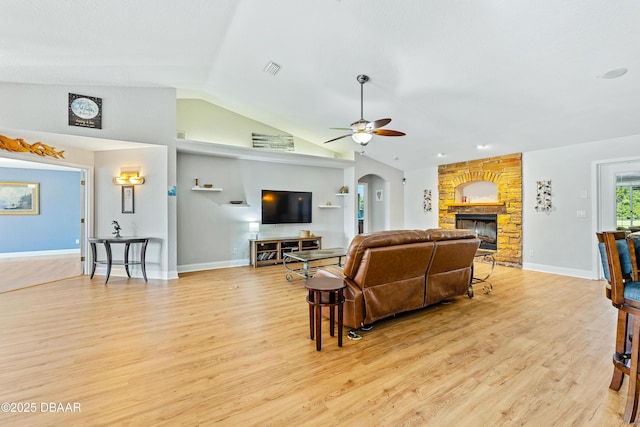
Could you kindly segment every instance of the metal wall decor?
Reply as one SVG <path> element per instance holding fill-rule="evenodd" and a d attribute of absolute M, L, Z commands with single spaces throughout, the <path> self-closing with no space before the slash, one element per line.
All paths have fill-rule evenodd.
<path fill-rule="evenodd" d="M 294 143 L 293 136 L 289 135 L 269 135 L 256 133 L 252 133 L 253 148 L 266 149 L 281 151 L 285 151 L 294 152 Z"/>
<path fill-rule="evenodd" d="M 552 207 L 552 202 L 551 198 L 552 194 L 551 185 L 551 180 L 543 180 L 541 181 L 537 181 L 537 188 L 536 203 L 535 210 L 539 212 L 547 212 L 551 211 Z"/>
<path fill-rule="evenodd" d="M 432 191 L 430 190 L 426 190 L 425 188 L 423 195 L 423 209 L 424 213 L 427 213 L 432 211 Z"/>

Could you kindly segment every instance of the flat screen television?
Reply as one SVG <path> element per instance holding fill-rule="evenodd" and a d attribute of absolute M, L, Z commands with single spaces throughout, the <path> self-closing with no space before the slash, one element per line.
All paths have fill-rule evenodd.
<path fill-rule="evenodd" d="M 268 190 L 262 190 L 262 197 L 261 201 L 262 213 L 262 224 L 281 224 L 312 223 L 312 192 L 306 192 L 282 191 Z"/>

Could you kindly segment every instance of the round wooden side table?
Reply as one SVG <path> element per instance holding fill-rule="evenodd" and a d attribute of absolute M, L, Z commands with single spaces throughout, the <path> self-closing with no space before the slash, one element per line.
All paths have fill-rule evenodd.
<path fill-rule="evenodd" d="M 343 320 L 344 291 L 345 286 L 342 279 L 323 277 L 316 277 L 305 280 L 305 288 L 309 291 L 307 301 L 309 305 L 310 339 L 313 340 L 315 335 L 317 352 L 321 350 L 321 333 L 322 307 L 328 307 L 330 320 L 330 335 L 334 337 L 335 319 L 335 309 L 337 309 L 338 315 L 338 346 L 342 348 Z"/>

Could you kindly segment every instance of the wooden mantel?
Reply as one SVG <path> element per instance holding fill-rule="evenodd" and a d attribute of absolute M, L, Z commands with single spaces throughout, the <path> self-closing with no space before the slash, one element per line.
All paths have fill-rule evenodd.
<path fill-rule="evenodd" d="M 504 206 L 506 202 L 502 201 L 502 202 L 497 201 L 495 202 L 486 202 L 470 203 L 472 202 L 466 203 L 453 203 L 449 204 L 449 207 L 481 207 L 500 206 Z"/>

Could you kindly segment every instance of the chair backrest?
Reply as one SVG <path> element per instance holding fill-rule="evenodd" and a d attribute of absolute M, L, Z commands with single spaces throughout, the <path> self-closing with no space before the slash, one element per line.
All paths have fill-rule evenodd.
<path fill-rule="evenodd" d="M 619 232 L 602 232 L 602 236 L 609 273 L 609 283 L 611 287 L 611 299 L 613 304 L 617 306 L 623 305 L 624 301 L 624 292 L 625 280 L 623 276 L 623 272 L 619 244 L 620 240 Z M 625 236 L 622 247 L 624 252 L 625 246 L 629 256 L 629 261 L 631 265 L 631 281 L 638 281 L 638 272 L 634 242 L 629 237 Z"/>
<path fill-rule="evenodd" d="M 626 239 L 628 232 L 624 231 L 611 231 L 607 233 L 613 234 L 616 240 L 623 278 L 627 280 L 631 278 L 633 267 L 630 258 L 628 246 Z M 597 232 L 596 234 L 598 241 L 598 247 L 603 268 L 603 273 L 607 281 L 611 280 L 610 274 L 604 242 L 604 237 L 603 232 Z"/>

